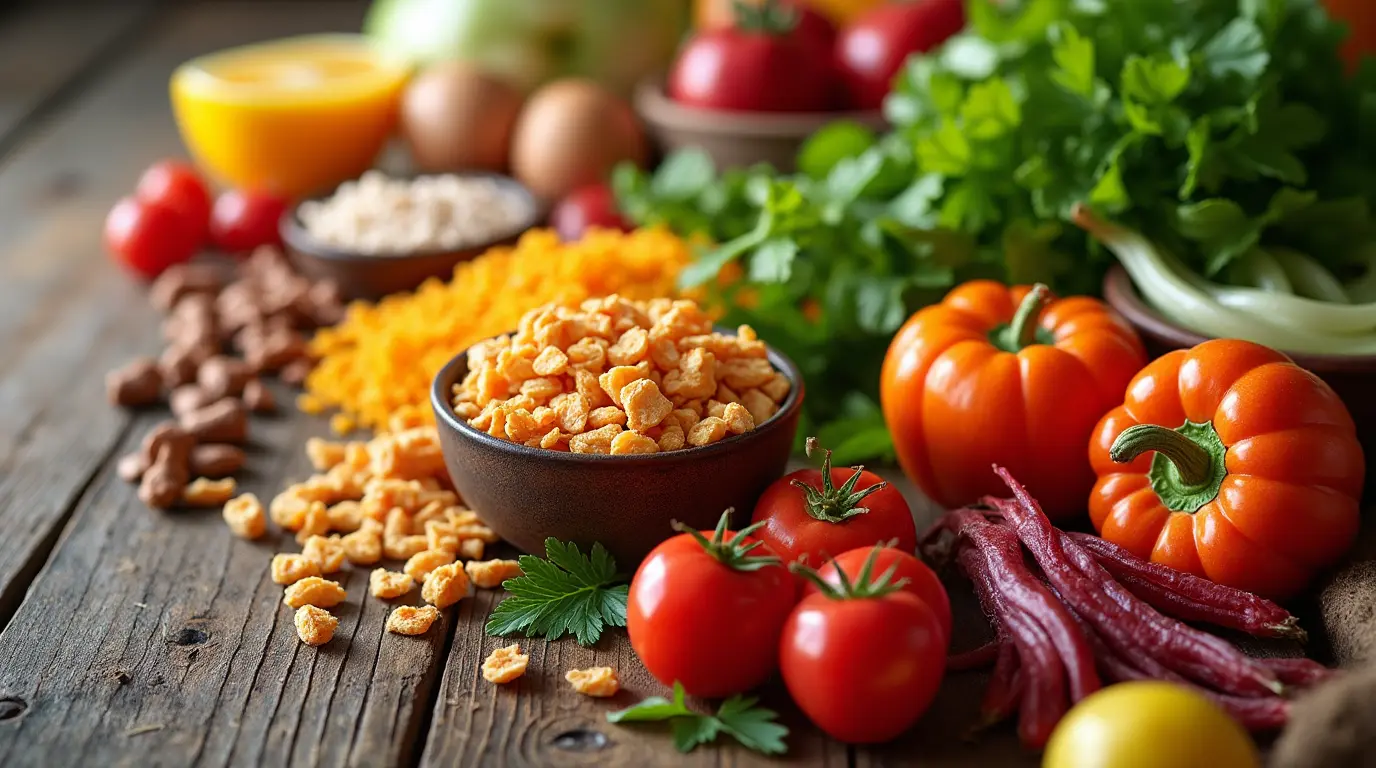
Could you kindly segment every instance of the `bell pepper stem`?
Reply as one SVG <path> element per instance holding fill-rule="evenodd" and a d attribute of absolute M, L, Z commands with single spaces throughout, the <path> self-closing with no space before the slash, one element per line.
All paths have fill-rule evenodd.
<path fill-rule="evenodd" d="M 1201 486 L 1210 479 L 1213 473 L 1213 461 L 1208 451 L 1192 440 L 1173 429 L 1151 424 L 1138 424 L 1124 430 L 1110 447 L 1110 458 L 1117 463 L 1131 462 L 1144 453 L 1153 451 L 1166 457 L 1175 467 L 1182 481 L 1189 486 Z"/>

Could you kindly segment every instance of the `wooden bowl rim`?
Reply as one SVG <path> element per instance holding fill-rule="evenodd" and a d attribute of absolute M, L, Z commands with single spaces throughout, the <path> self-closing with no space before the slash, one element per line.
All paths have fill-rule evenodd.
<path fill-rule="evenodd" d="M 1114 264 L 1105 274 L 1102 291 L 1106 302 L 1134 326 L 1177 347 L 1187 349 L 1214 338 L 1202 335 L 1178 325 L 1164 317 L 1142 299 L 1126 270 L 1119 264 Z M 1307 353 L 1279 350 L 1300 366 L 1315 372 L 1341 372 L 1376 371 L 1376 355 L 1340 355 Z"/>
<path fill-rule="evenodd" d="M 484 171 L 462 171 L 450 173 L 425 173 L 391 177 L 409 180 L 423 177 L 452 175 L 457 177 L 491 179 L 519 198 L 525 214 L 515 225 L 481 242 L 453 249 L 421 249 L 401 253 L 383 254 L 364 253 L 327 244 L 315 239 L 305 227 L 299 216 L 300 206 L 307 202 L 319 202 L 332 196 L 336 190 L 299 201 L 285 211 L 279 223 L 279 233 L 285 246 L 306 256 L 334 262 L 375 265 L 394 264 L 401 262 L 463 257 L 485 251 L 497 245 L 511 242 L 538 225 L 544 216 L 542 205 L 529 188 L 514 178 L 500 173 Z"/>
<path fill-rule="evenodd" d="M 468 347 L 444 365 L 432 381 L 431 404 L 438 420 L 464 438 L 476 441 L 496 450 L 522 459 L 571 463 L 596 463 L 630 465 L 666 465 L 692 461 L 732 450 L 782 427 L 787 422 L 792 422 L 803 401 L 804 387 L 801 372 L 793 361 L 766 342 L 767 357 L 775 369 L 790 379 L 791 389 L 778 411 L 763 424 L 748 432 L 730 436 L 709 445 L 651 454 L 582 454 L 531 447 L 495 437 L 470 425 L 455 414 L 449 400 L 450 389 L 458 380 L 457 369 L 467 366 Z"/>
<path fill-rule="evenodd" d="M 646 122 L 662 127 L 707 133 L 768 138 L 802 138 L 812 134 L 821 126 L 831 122 L 849 120 L 876 130 L 883 130 L 887 125 L 882 110 L 801 112 L 777 112 L 713 110 L 683 105 L 669 99 L 665 93 L 663 75 L 645 78 L 636 87 L 634 97 L 636 110 Z"/>

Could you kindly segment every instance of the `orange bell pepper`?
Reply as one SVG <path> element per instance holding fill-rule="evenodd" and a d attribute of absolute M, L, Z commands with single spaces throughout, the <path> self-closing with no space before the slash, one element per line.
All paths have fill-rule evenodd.
<path fill-rule="evenodd" d="M 1010 288 L 992 281 L 973 281 L 955 288 L 941 303 L 919 310 L 900 330 L 888 349 L 881 376 L 881 401 L 901 465 L 910 479 L 936 502 L 951 508 L 1006 490 L 990 468 L 997 462 L 1022 479 L 1052 518 L 1081 514 L 1094 477 L 1083 447 L 1100 417 L 1121 400 L 1124 386 L 1147 360 L 1134 330 L 1103 303 L 1085 296 L 1052 301 L 1044 286 Z"/>
<path fill-rule="evenodd" d="M 1090 459 L 1099 477 L 1090 499 L 1090 518 L 1101 536 L 1155 562 L 1276 600 L 1296 594 L 1316 572 L 1335 562 L 1350 547 L 1357 532 L 1364 471 L 1363 455 L 1349 412 L 1327 384 L 1280 353 L 1250 342 L 1224 339 L 1169 353 L 1142 370 L 1128 387 L 1124 403 L 1103 417 L 1090 444 Z"/>

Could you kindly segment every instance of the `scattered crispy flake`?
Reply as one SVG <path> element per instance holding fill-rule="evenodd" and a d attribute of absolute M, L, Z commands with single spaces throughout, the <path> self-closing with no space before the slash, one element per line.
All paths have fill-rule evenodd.
<path fill-rule="evenodd" d="M 436 568 L 453 563 L 455 559 L 455 552 L 441 549 L 428 549 L 417 553 L 409 558 L 403 568 L 404 572 L 418 582 L 424 582 Z"/>
<path fill-rule="evenodd" d="M 358 530 L 362 523 L 363 517 L 363 510 L 359 501 L 351 500 L 343 500 L 327 508 L 327 517 L 332 530 L 344 533 L 349 533 Z"/>
<path fill-rule="evenodd" d="M 518 561 L 514 560 L 500 560 L 470 561 L 464 564 L 464 570 L 474 585 L 480 588 L 494 589 L 500 587 L 505 580 L 522 576 L 522 571 Z"/>
<path fill-rule="evenodd" d="M 370 592 L 374 597 L 382 599 L 392 599 L 404 596 L 414 588 L 415 583 L 414 578 L 407 574 L 390 571 L 384 568 L 377 568 L 370 573 Z"/>
<path fill-rule="evenodd" d="M 448 552 L 452 554 L 458 552 L 459 540 L 452 525 L 445 520 L 431 520 L 425 524 L 425 532 L 428 550 Z"/>
<path fill-rule="evenodd" d="M 613 455 L 650 454 L 659 452 L 659 445 L 655 439 L 639 432 L 626 431 L 619 434 L 612 440 L 609 453 Z"/>
<path fill-rule="evenodd" d="M 246 539 L 258 539 L 266 533 L 266 515 L 262 504 L 254 494 L 246 493 L 226 502 L 222 512 L 223 518 L 233 534 Z"/>
<path fill-rule="evenodd" d="M 566 354 L 556 346 L 551 345 L 543 348 L 532 363 L 533 370 L 538 376 L 545 377 L 558 376 L 566 372 L 569 360 Z"/>
<path fill-rule="evenodd" d="M 271 578 L 276 584 L 289 585 L 308 577 L 321 575 L 320 567 L 315 561 L 299 554 L 280 553 L 274 556 L 271 563 Z"/>
<path fill-rule="evenodd" d="M 490 544 L 501 540 L 494 531 L 484 524 L 475 520 L 454 525 L 455 536 L 461 541 L 472 539 L 477 539 Z"/>
<path fill-rule="evenodd" d="M 412 636 L 425 634 L 440 616 L 439 608 L 429 605 L 419 607 L 409 606 L 398 606 L 392 611 L 387 620 L 386 627 L 387 631 L 398 634 Z"/>
<path fill-rule="evenodd" d="M 389 539 L 385 537 L 383 543 L 384 554 L 389 558 L 399 560 L 405 560 L 427 549 L 428 543 L 426 536 L 421 534 L 397 537 Z"/>
<path fill-rule="evenodd" d="M 526 671 L 529 661 L 528 655 L 521 653 L 518 643 L 510 646 L 496 648 L 484 661 L 481 668 L 484 679 L 495 684 L 503 684 L 511 682 L 522 676 Z"/>
<path fill-rule="evenodd" d="M 287 587 L 284 592 L 283 602 L 290 607 L 298 609 L 306 605 L 311 605 L 321 608 L 330 608 L 344 601 L 347 596 L 345 589 L 337 582 L 313 576 L 304 578 Z"/>
<path fill-rule="evenodd" d="M 383 553 L 383 544 L 381 532 L 372 527 L 363 527 L 356 531 L 343 536 L 341 540 L 346 559 L 353 565 L 362 566 L 374 565 L 382 559 Z M 370 520 L 368 522 L 376 523 Z"/>
<path fill-rule="evenodd" d="M 663 430 L 658 441 L 658 446 L 660 451 L 672 451 L 682 449 L 686 441 L 685 431 L 677 424 L 672 424 Z"/>
<path fill-rule="evenodd" d="M 457 556 L 469 560 L 482 558 L 485 550 L 485 543 L 482 539 L 474 538 L 462 540 L 459 544 Z"/>
<path fill-rule="evenodd" d="M 190 506 L 201 507 L 213 507 L 223 505 L 234 497 L 237 485 L 234 478 L 213 479 L 198 477 L 190 482 L 183 490 L 181 498 L 182 503 Z"/>
<path fill-rule="evenodd" d="M 456 562 L 434 568 L 431 572 L 422 587 L 422 599 L 442 609 L 454 604 L 468 595 L 470 582 L 463 568 Z"/>
<path fill-rule="evenodd" d="M 613 406 L 605 406 L 594 410 L 588 415 L 587 426 L 591 429 L 598 429 L 609 424 L 615 424 L 619 426 L 626 426 L 628 414 L 620 408 Z"/>
<path fill-rule="evenodd" d="M 753 421 L 758 425 L 765 421 L 777 412 L 778 404 L 761 390 L 757 388 L 744 390 L 740 395 L 740 400 L 750 413 Z"/>
<path fill-rule="evenodd" d="M 587 669 L 576 669 L 568 671 L 565 676 L 566 680 L 570 683 L 575 691 L 584 695 L 601 698 L 614 696 L 619 692 L 620 688 L 619 680 L 614 670 L 610 667 L 594 667 Z"/>
<path fill-rule="evenodd" d="M 287 530 L 294 531 L 301 529 L 305 519 L 305 514 L 311 502 L 300 493 L 299 486 L 292 486 L 280 493 L 269 503 L 269 515 L 274 523 Z"/>
<path fill-rule="evenodd" d="M 317 535 L 309 537 L 303 546 L 302 552 L 303 556 L 316 562 L 322 574 L 331 574 L 341 570 L 347 556 L 345 545 L 339 536 L 324 536 Z"/>
<path fill-rule="evenodd" d="M 340 621 L 324 609 L 311 605 L 302 605 L 295 613 L 294 621 L 298 636 L 302 643 L 312 646 L 320 646 L 330 641 Z"/>
<path fill-rule="evenodd" d="M 732 402 L 726 404 L 722 417 L 726 424 L 729 431 L 733 434 L 741 434 L 755 429 L 755 423 L 748 409 L 739 403 Z"/>
<path fill-rule="evenodd" d="M 687 434 L 687 442 L 694 446 L 704 446 L 722 439 L 727 433 L 727 424 L 723 419 L 716 417 L 707 417 L 696 424 Z"/>
<path fill-rule="evenodd" d="M 301 526 L 296 534 L 296 541 L 302 545 L 312 537 L 327 534 L 331 528 L 329 520 L 328 508 L 323 501 L 312 501 L 307 507 Z"/>
<path fill-rule="evenodd" d="M 609 424 L 601 428 L 580 434 L 572 435 L 569 440 L 570 451 L 574 453 L 609 454 L 613 438 L 622 431 L 622 427 L 616 424 Z"/>

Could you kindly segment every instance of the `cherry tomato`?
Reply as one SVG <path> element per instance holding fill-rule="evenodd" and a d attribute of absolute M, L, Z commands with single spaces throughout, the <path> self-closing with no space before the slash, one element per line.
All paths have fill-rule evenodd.
<path fill-rule="evenodd" d="M 220 250 L 234 254 L 247 252 L 263 245 L 280 243 L 279 221 L 289 205 L 284 199 L 263 193 L 234 190 L 223 192 L 216 200 L 211 213 L 210 226 L 211 241 Z"/>
<path fill-rule="evenodd" d="M 853 582 L 861 575 L 866 560 L 873 554 L 876 558 L 871 567 L 870 576 L 875 579 L 894 568 L 890 583 L 898 583 L 902 580 L 907 580 L 900 589 L 914 595 L 928 605 L 936 615 L 944 637 L 949 640 L 951 632 L 951 609 L 948 595 L 938 577 L 926 564 L 910 553 L 891 547 L 862 547 L 845 552 L 825 564 L 818 572 L 822 579 L 833 586 L 841 586 L 838 569 Z M 804 587 L 804 596 L 820 592 L 820 588 L 808 581 Z"/>
<path fill-rule="evenodd" d="M 750 690 L 765 680 L 776 669 L 780 632 L 797 598 L 796 581 L 777 559 L 761 554 L 762 545 L 750 536 L 749 527 L 738 534 L 727 530 L 728 516 L 724 515 L 716 531 L 683 533 L 658 545 L 641 564 L 630 584 L 626 624 L 632 647 L 648 671 L 667 686 L 678 680 L 689 694 L 713 699 Z"/>
<path fill-rule="evenodd" d="M 188 261 L 195 253 L 200 244 L 196 229 L 181 212 L 167 206 L 126 197 L 119 200 L 107 215 L 104 230 L 105 247 L 124 266 L 145 278 L 152 279 L 170 266 Z"/>
<path fill-rule="evenodd" d="M 773 0 L 768 0 L 758 7 L 739 6 L 737 22 L 734 28 L 700 30 L 688 40 L 670 71 L 667 84 L 669 98 L 689 106 L 718 110 L 790 112 L 822 111 L 831 108 L 835 74 L 833 64 L 816 29 L 810 33 L 800 27 L 798 15 Z"/>
<path fill-rule="evenodd" d="M 828 18 L 814 9 L 808 0 L 781 0 L 780 4 L 795 10 L 798 15 L 797 30 L 800 35 L 811 38 L 825 50 L 831 50 L 836 36 L 836 28 Z M 695 27 L 699 29 L 733 28 L 737 23 L 736 4 L 739 0 L 701 0 L 697 9 Z M 746 0 L 753 5 L 762 5 L 761 0 Z"/>
<path fill-rule="evenodd" d="M 163 160 L 149 167 L 140 177 L 135 190 L 135 197 L 141 201 L 162 205 L 176 211 L 186 219 L 187 225 L 196 231 L 200 242 L 204 242 L 207 235 L 211 208 L 211 199 L 204 182 L 191 165 L 175 160 Z"/>
<path fill-rule="evenodd" d="M 550 224 L 565 242 L 580 240 L 588 228 L 595 227 L 628 231 L 633 228 L 621 215 L 617 207 L 615 197 L 607 184 L 599 183 L 576 189 L 557 204 L 550 214 Z"/>
<path fill-rule="evenodd" d="M 966 23 L 963 0 L 912 0 L 908 2 L 884 3 L 864 13 L 840 33 L 836 46 L 836 67 L 849 95 L 850 107 L 856 109 L 879 109 L 897 74 L 910 54 L 929 51 L 962 30 Z"/>
<path fill-rule="evenodd" d="M 821 468 L 798 470 L 776 481 L 765 490 L 755 506 L 752 522 L 763 524 L 757 536 L 788 563 L 803 559 L 815 566 L 843 552 L 894 540 L 893 546 L 904 551 L 916 551 L 916 528 L 910 508 L 900 493 L 872 472 L 861 471 L 856 479 L 857 468 L 831 468 L 829 450 Z"/>
<path fill-rule="evenodd" d="M 913 724 L 930 706 L 944 674 L 947 640 L 935 612 L 919 598 L 905 591 L 894 591 L 876 596 L 831 596 L 819 593 L 803 598 L 789 618 L 781 635 L 780 670 L 791 697 L 815 725 L 834 738 L 851 743 L 876 743 L 893 739 Z"/>

